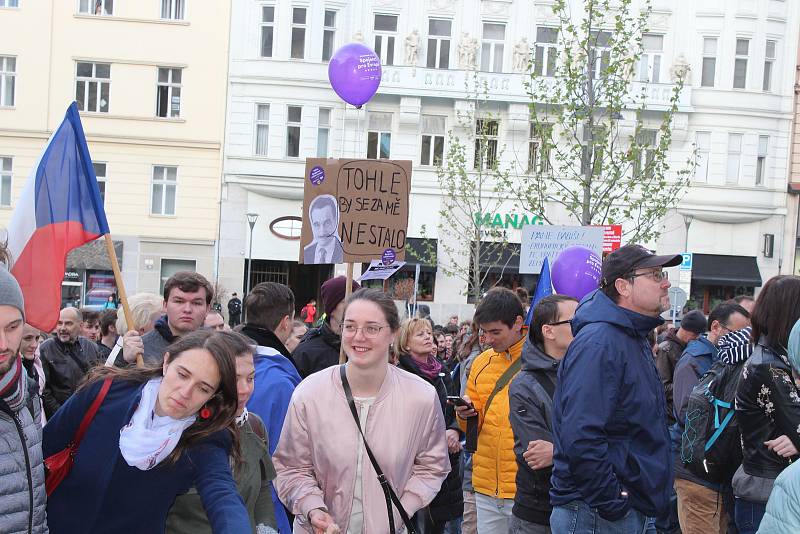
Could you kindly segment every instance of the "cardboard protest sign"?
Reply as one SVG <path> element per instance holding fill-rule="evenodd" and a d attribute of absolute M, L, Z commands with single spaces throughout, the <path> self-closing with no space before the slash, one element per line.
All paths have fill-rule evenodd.
<path fill-rule="evenodd" d="M 389 278 L 401 269 L 406 263 L 405 261 L 396 262 L 386 265 L 380 260 L 372 260 L 369 266 L 358 279 L 358 281 L 373 280 L 385 280 Z"/>
<path fill-rule="evenodd" d="M 411 177 L 411 160 L 395 160 L 309 158 L 305 167 L 303 220 L 299 262 L 308 264 L 365 262 L 384 257 L 404 261 L 409 210 L 409 197 Z"/>
<path fill-rule="evenodd" d="M 539 274 L 545 256 L 552 264 L 562 249 L 575 245 L 586 247 L 602 257 L 604 234 L 604 227 L 591 226 L 525 225 L 522 230 L 522 237 L 519 273 L 524 274 Z"/>

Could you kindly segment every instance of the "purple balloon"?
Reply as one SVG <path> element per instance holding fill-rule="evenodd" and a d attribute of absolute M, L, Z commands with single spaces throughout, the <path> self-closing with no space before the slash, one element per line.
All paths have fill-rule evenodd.
<path fill-rule="evenodd" d="M 334 91 L 346 102 L 358 108 L 370 100 L 379 87 L 382 73 L 380 60 L 373 50 L 361 43 L 356 42 L 345 45 L 338 49 L 330 60 L 328 68 L 328 77 Z"/>
<path fill-rule="evenodd" d="M 572 296 L 579 300 L 592 291 L 598 288 L 601 275 L 601 260 L 594 252 L 587 248 L 580 246 L 571 246 L 562 250 L 553 263 L 551 270 L 551 275 L 553 286 L 557 293 Z"/>

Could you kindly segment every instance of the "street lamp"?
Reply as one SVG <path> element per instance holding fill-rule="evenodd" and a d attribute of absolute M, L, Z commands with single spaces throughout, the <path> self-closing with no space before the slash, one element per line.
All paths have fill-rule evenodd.
<path fill-rule="evenodd" d="M 250 230 L 247 274 L 245 295 L 249 294 L 251 279 L 252 255 L 253 231 L 254 227 L 259 216 L 257 213 L 247 213 L 246 215 Z"/>

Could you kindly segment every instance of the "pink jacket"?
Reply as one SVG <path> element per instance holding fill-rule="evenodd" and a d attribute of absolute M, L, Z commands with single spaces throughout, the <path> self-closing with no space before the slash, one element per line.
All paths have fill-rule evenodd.
<path fill-rule="evenodd" d="M 273 459 L 277 474 L 274 484 L 280 498 L 296 517 L 294 525 L 294 532 L 313 532 L 307 521 L 308 512 L 325 506 L 343 533 L 347 531 L 356 483 L 358 430 L 348 406 L 339 375 L 338 365 L 309 376 L 295 389 Z M 418 377 L 390 365 L 385 379 L 368 414 L 365 432 L 367 442 L 409 516 L 430 503 L 439 490 L 450 469 L 443 416 L 435 389 Z M 365 450 L 362 461 L 364 532 L 374 534 L 390 532 L 384 495 Z M 403 524 L 394 508 L 395 525 L 399 532 Z"/>

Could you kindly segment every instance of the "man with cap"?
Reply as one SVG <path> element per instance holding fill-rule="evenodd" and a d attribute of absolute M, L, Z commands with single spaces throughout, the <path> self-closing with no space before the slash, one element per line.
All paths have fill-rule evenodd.
<path fill-rule="evenodd" d="M 24 320 L 24 305 L 22 292 L 15 279 L 2 264 L 0 270 L 0 351 L 0 464 L 2 471 L 0 478 L 0 531 L 5 532 L 15 532 L 46 533 L 46 498 L 42 448 L 41 407 L 38 397 L 38 384 L 28 376 L 23 368 L 22 357 L 19 351 L 23 336 Z M 0 256 L 5 256 L 4 251 L 0 250 Z"/>
<path fill-rule="evenodd" d="M 554 454 L 550 496 L 553 507 L 550 523 L 553 532 L 593 533 L 654 532 L 653 519 L 666 509 L 670 499 L 673 468 L 666 417 L 664 390 L 655 366 L 648 334 L 664 321 L 660 314 L 669 308 L 669 280 L 663 268 L 681 264 L 681 255 L 656 255 L 640 245 L 625 245 L 605 258 L 602 267 L 600 288 L 583 298 L 572 321 L 573 339 L 559 368 L 553 407 Z"/>
<path fill-rule="evenodd" d="M 344 275 L 327 280 L 321 287 L 321 297 L 325 314 L 325 320 L 320 327 L 310 329 L 293 353 L 295 364 L 301 377 L 304 378 L 316 372 L 338 364 L 341 340 L 340 335 L 344 309 L 344 302 L 347 281 Z M 351 288 L 352 293 L 361 288 L 357 282 L 353 281 Z"/>

